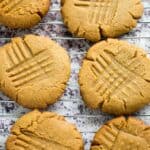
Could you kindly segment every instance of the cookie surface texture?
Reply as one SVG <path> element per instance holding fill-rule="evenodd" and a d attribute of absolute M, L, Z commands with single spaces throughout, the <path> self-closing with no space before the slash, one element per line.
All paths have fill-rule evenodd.
<path fill-rule="evenodd" d="M 150 102 L 150 59 L 146 56 L 145 51 L 141 49 L 124 41 L 120 41 L 115 39 L 108 39 L 107 41 L 103 41 L 96 44 L 92 47 L 89 50 L 86 57 L 83 62 L 79 75 L 79 80 L 81 92 L 83 98 L 87 105 L 93 108 L 101 108 L 105 112 L 112 114 L 118 115 L 125 114 L 130 114 L 138 110 Z"/>
<path fill-rule="evenodd" d="M 68 27 L 70 32 L 79 37 L 82 37 L 94 42 L 100 40 L 102 36 L 107 37 L 117 37 L 132 30 L 136 25 L 137 23 L 137 19 L 138 19 L 142 16 L 143 12 L 143 6 L 141 2 L 141 0 L 62 0 L 62 13 L 64 21 L 64 22 Z"/>
<path fill-rule="evenodd" d="M 48 38 L 47 37 L 31 35 L 27 35 L 23 38 L 17 37 L 12 39 L 11 42 L 7 44 L 0 48 L 0 82 L 1 90 L 8 96 L 17 102 L 21 105 L 28 108 L 44 108 L 53 103 L 57 101 L 63 93 L 70 75 L 70 62 L 69 57 L 66 50 L 65 50 L 56 43 Z"/>
<path fill-rule="evenodd" d="M 12 28 L 28 28 L 32 27 L 41 21 L 41 20 L 47 13 L 49 9 L 50 4 L 50 0 L 0 0 L 0 23 L 4 24 L 4 25 L 9 27 Z"/>
<path fill-rule="evenodd" d="M 138 149 L 139 150 L 149 150 L 150 148 L 150 126 L 146 125 L 142 121 L 135 118 L 130 117 L 127 119 L 123 117 L 121 117 L 112 120 L 108 122 L 99 129 L 95 136 L 90 150 L 134 150 Z"/>
<path fill-rule="evenodd" d="M 47 112 L 42 113 L 38 111 L 34 111 L 29 113 L 20 118 L 13 126 L 11 130 L 11 134 L 8 138 L 6 144 L 6 150 L 83 150 L 83 142 L 81 134 L 76 129 L 75 125 L 68 123 L 63 116 L 60 116 L 55 113 Z"/>

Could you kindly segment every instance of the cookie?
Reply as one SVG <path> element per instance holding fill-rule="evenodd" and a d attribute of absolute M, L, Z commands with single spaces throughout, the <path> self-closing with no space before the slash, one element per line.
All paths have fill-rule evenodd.
<path fill-rule="evenodd" d="M 46 37 L 33 35 L 27 35 L 23 38 L 17 37 L 12 39 L 10 43 L 7 44 L 0 48 L 0 85 L 2 92 L 14 100 L 21 105 L 28 108 L 44 108 L 53 103 L 57 101 L 58 99 L 63 93 L 70 75 L 70 61 L 67 52 L 53 41 Z"/>
<path fill-rule="evenodd" d="M 149 150 L 150 148 L 150 126 L 146 125 L 142 121 L 132 117 L 127 118 L 127 119 L 123 117 L 119 117 L 108 122 L 99 129 L 95 136 L 90 150 Z"/>
<path fill-rule="evenodd" d="M 50 0 L 0 0 L 0 23 L 11 28 L 28 28 L 32 27 L 41 21 L 41 20 L 47 13 L 49 9 L 50 4 Z"/>
<path fill-rule="evenodd" d="M 6 144 L 6 150 L 83 150 L 83 142 L 81 134 L 79 133 L 74 125 L 67 122 L 64 117 L 52 112 L 44 112 L 42 113 L 36 110 L 34 111 L 29 113 L 20 118 L 13 126 L 11 130 L 11 134 L 8 138 Z"/>
<path fill-rule="evenodd" d="M 143 6 L 141 2 L 141 0 L 62 0 L 62 14 L 64 22 L 69 29 L 70 32 L 76 36 L 85 38 L 91 41 L 95 42 L 100 40 L 102 36 L 105 37 L 117 37 L 132 30 L 136 25 L 137 23 L 137 19 L 138 19 L 142 16 L 143 12 Z"/>
<path fill-rule="evenodd" d="M 92 47 L 89 50 L 86 57 L 83 62 L 79 75 L 79 82 L 82 96 L 87 105 L 93 108 L 101 108 L 105 112 L 112 114 L 118 115 L 125 114 L 130 114 L 138 110 L 150 102 L 150 59 L 146 56 L 145 52 L 141 49 L 124 41 L 120 41 L 115 39 L 108 39 L 107 41 L 103 41 L 96 44 Z"/>

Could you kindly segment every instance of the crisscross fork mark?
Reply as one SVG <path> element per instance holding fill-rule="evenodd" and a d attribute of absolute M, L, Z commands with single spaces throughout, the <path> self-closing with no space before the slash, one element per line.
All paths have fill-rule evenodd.
<path fill-rule="evenodd" d="M 36 138 L 36 136 L 29 133 L 23 133 L 19 136 L 18 136 L 15 145 L 16 143 L 16 146 L 22 150 L 26 150 L 28 148 L 30 150 L 39 150 L 37 149 L 42 150 L 40 149 L 45 150 L 46 148 L 46 146 L 53 144 L 54 144 L 62 148 L 65 148 L 67 150 L 72 150 L 74 149 L 70 146 L 64 145 L 59 142 L 58 142 L 54 140 L 53 139 L 53 138 L 48 139 L 44 139 L 40 137 L 37 136 Z"/>
<path fill-rule="evenodd" d="M 89 7 L 91 3 L 91 0 L 76 0 L 75 4 L 74 5 L 78 7 Z"/>
<path fill-rule="evenodd" d="M 93 0 L 95 1 L 89 0 L 77 0 L 77 2 L 75 2 L 75 6 L 78 7 L 84 7 L 82 8 L 87 7 L 89 7 L 88 16 L 88 22 L 93 23 L 95 23 L 99 20 L 96 20 L 100 17 L 101 7 L 99 7 L 103 4 L 101 4 L 102 0 Z"/>
<path fill-rule="evenodd" d="M 34 150 L 35 149 L 37 150 L 40 149 L 38 150 L 45 149 L 45 145 L 44 147 L 43 144 L 40 143 L 33 138 L 31 138 L 28 136 L 24 134 L 20 134 L 22 135 L 18 136 L 15 145 L 16 143 L 16 146 L 22 150 L 26 150 L 28 148 L 30 150 Z"/>
<path fill-rule="evenodd" d="M 110 24 L 112 21 L 114 16 L 115 16 L 117 9 L 118 4 L 118 0 L 112 0 L 114 1 L 108 0 L 106 1 L 99 1 L 99 3 L 95 4 L 96 3 L 91 3 L 91 6 L 89 12 L 89 23 L 95 23 L 95 24 L 99 22 L 101 23 Z"/>
<path fill-rule="evenodd" d="M 98 92 L 103 96 L 109 96 L 118 90 L 121 85 L 123 85 L 127 87 L 130 87 L 127 85 L 130 85 L 133 81 L 128 78 L 130 76 L 135 77 L 133 76 L 137 76 L 136 75 L 128 70 L 123 66 L 116 61 L 115 59 L 110 56 L 105 52 L 102 53 L 102 54 L 97 57 L 96 62 L 93 63 L 91 69 L 93 73 L 97 78 L 96 85 L 95 83 L 95 88 L 96 92 Z"/>
<path fill-rule="evenodd" d="M 31 82 L 32 81 L 44 76 L 44 78 L 48 78 L 49 75 L 48 75 L 52 70 L 51 66 L 53 62 L 49 60 L 49 56 L 43 56 L 42 53 L 43 55 L 45 51 L 43 51 L 33 55 L 32 51 L 29 48 L 25 43 L 13 43 L 11 47 L 6 51 L 7 59 L 9 59 L 12 64 L 10 68 L 7 69 L 8 76 L 12 79 L 11 80 L 16 88 Z M 38 57 L 41 56 L 40 58 Z"/>
<path fill-rule="evenodd" d="M 95 24 L 101 21 L 104 21 L 105 18 L 106 20 L 105 16 L 106 12 L 110 9 L 110 4 L 111 4 L 110 0 L 104 1 L 100 0 L 102 1 L 95 1 L 97 2 L 92 1 L 90 6 L 89 11 L 88 19 L 89 23 L 93 23 Z"/>
<path fill-rule="evenodd" d="M 26 60 L 33 57 L 33 53 L 32 52 L 25 42 L 23 40 L 20 42 L 14 42 L 11 44 L 12 45 L 8 47 L 6 51 L 6 56 L 9 61 L 10 61 L 10 66 L 12 67 L 8 68 L 8 72 L 9 71 L 14 68 L 21 63 L 25 62 Z"/>
<path fill-rule="evenodd" d="M 107 9 L 106 10 L 104 13 L 104 18 L 101 20 L 104 21 L 105 24 L 110 24 L 113 20 L 113 19 L 115 16 L 117 12 L 118 6 L 118 2 L 119 4 L 118 0 L 112 0 L 111 2 L 110 0 L 109 7 L 111 8 Z"/>
<path fill-rule="evenodd" d="M 2 0 L 4 1 L 0 1 L 0 8 L 2 8 L 5 13 L 9 13 L 18 5 L 24 1 L 22 0 Z"/>
<path fill-rule="evenodd" d="M 86 7 L 87 6 L 88 7 L 93 3 L 95 7 L 98 7 L 100 3 L 102 4 L 106 2 L 102 0 L 76 0 L 76 1 L 74 5 L 76 6 L 83 7 L 81 6 Z M 111 0 L 106 0 L 109 1 Z"/>
<path fill-rule="evenodd" d="M 106 130 L 104 131 L 103 131 L 100 137 L 101 142 L 105 149 L 111 149 L 118 135 L 120 130 L 118 129 L 113 125 L 111 125 L 111 129 L 109 126 L 104 126 L 106 127 L 102 130 Z"/>
<path fill-rule="evenodd" d="M 38 64 L 34 59 L 36 58 L 34 58 L 30 60 L 24 64 L 20 66 L 14 70 L 9 73 L 9 76 L 14 84 L 15 87 L 19 87 L 28 83 L 32 81 L 38 79 L 36 78 L 43 77 L 44 75 L 45 80 L 47 77 L 48 79 L 47 74 L 51 72 L 52 70 L 51 66 L 53 62 L 51 62 L 50 63 L 49 58 L 48 56 L 44 58 L 42 58 L 42 59 L 38 61 Z"/>
<path fill-rule="evenodd" d="M 105 0 L 107 1 L 99 0 L 77 0 L 79 1 L 75 2 L 75 6 L 78 7 L 89 7 L 88 16 L 88 21 L 89 23 L 93 23 L 95 24 L 99 22 L 102 22 L 106 24 L 111 23 L 116 13 L 118 4 L 118 0 Z"/>
<path fill-rule="evenodd" d="M 9 72 L 8 73 L 9 76 L 14 84 L 15 87 L 19 87 L 26 84 L 31 82 L 32 81 L 38 79 L 36 78 L 43 77 L 44 75 L 44 79 L 48 78 L 48 77 L 47 73 L 48 75 L 52 70 L 51 66 L 53 62 L 51 61 L 50 63 L 49 58 L 48 56 L 44 58 L 43 58 L 37 62 L 34 59 L 36 58 L 33 58 L 29 60 L 25 63 L 19 66 L 13 70 Z"/>
<path fill-rule="evenodd" d="M 95 70 L 93 71 L 96 72 L 97 70 L 97 74 L 100 74 L 101 75 L 100 79 L 99 76 L 97 82 L 95 86 L 97 92 L 100 92 L 101 95 L 104 95 L 105 91 L 107 93 L 109 87 L 113 85 L 114 86 L 113 84 L 118 83 L 118 82 L 120 79 L 119 74 L 115 72 L 111 67 L 110 69 L 111 64 L 108 63 L 103 57 L 99 56 L 98 56 L 95 63 L 93 67 L 94 67 Z"/>

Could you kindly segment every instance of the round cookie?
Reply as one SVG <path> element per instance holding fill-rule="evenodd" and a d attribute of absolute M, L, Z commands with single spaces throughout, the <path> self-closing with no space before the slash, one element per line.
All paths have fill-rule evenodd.
<path fill-rule="evenodd" d="M 69 57 L 66 51 L 55 42 L 46 37 L 40 36 L 31 35 L 27 35 L 23 38 L 17 37 L 12 39 L 10 43 L 7 44 L 0 48 L 0 87 L 2 91 L 8 96 L 17 102 L 21 105 L 28 108 L 44 108 L 53 103 L 57 101 L 63 93 L 70 75 L 70 62 Z"/>
<path fill-rule="evenodd" d="M 125 114 L 130 114 L 138 110 L 150 102 L 150 60 L 142 49 L 136 47 L 124 41 L 120 41 L 115 39 L 108 39 L 107 41 L 103 41 L 96 44 L 92 47 L 89 50 L 86 57 L 83 62 L 79 75 L 79 82 L 82 96 L 87 105 L 93 108 L 101 108 L 105 112 L 112 114 L 118 115 Z"/>
<path fill-rule="evenodd" d="M 35 111 L 29 113 L 20 118 L 13 126 L 11 130 L 11 134 L 8 138 L 6 144 L 6 150 L 83 150 L 83 142 L 81 134 L 79 133 L 74 125 L 67 122 L 64 117 L 52 112 L 45 112 L 41 113 L 41 112 L 35 110 Z"/>
<path fill-rule="evenodd" d="M 132 117 L 127 118 L 127 119 L 123 117 L 119 117 L 108 122 L 99 129 L 95 136 L 90 150 L 149 150 L 150 146 L 150 126 L 146 125 L 142 121 Z"/>
<path fill-rule="evenodd" d="M 62 13 L 64 21 L 64 22 L 67 26 L 68 27 L 70 32 L 76 36 L 85 38 L 91 41 L 99 41 L 101 38 L 101 36 L 108 37 L 117 37 L 123 34 L 128 32 L 135 27 L 137 23 L 137 19 L 138 19 L 142 16 L 143 12 L 143 6 L 141 2 L 141 0 L 62 0 Z"/>
<path fill-rule="evenodd" d="M 50 4 L 50 0 L 0 0 L 0 23 L 1 23 L 11 28 L 28 28 L 32 27 L 41 21 L 41 20 L 47 13 L 49 9 Z"/>

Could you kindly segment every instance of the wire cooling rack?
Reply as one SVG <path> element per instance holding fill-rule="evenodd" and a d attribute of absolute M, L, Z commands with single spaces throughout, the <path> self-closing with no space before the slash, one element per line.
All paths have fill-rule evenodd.
<path fill-rule="evenodd" d="M 84 39 L 80 38 L 74 38 L 67 30 L 62 21 L 60 10 L 60 0 L 52 0 L 52 4 L 49 12 L 45 18 L 38 25 L 31 29 L 27 30 L 12 30 L 0 25 L 0 45 L 2 45 L 10 40 L 11 37 L 19 36 L 23 36 L 25 34 L 32 34 L 30 33 L 41 35 L 45 35 L 50 37 L 66 48 L 70 56 L 72 64 L 71 65 L 72 70 L 71 77 L 68 83 L 67 89 L 66 89 L 65 93 L 59 101 L 45 110 L 53 111 L 65 116 L 70 122 L 74 123 L 82 134 L 84 139 L 85 145 L 85 150 L 89 150 L 90 144 L 93 137 L 98 128 L 108 120 L 112 118 L 112 116 L 103 113 L 99 110 L 91 110 L 85 106 L 80 95 L 79 87 L 78 82 L 78 73 L 83 59 L 85 55 L 87 50 L 92 44 Z M 23 108 L 13 101 L 9 100 L 9 98 L 0 93 L 0 150 L 4 150 L 6 138 L 8 137 L 10 129 L 13 124 L 17 119 L 30 110 Z M 121 37 L 120 38 L 136 45 L 144 49 L 150 57 L 150 0 L 142 0 L 144 5 L 144 13 L 143 17 L 139 20 L 136 28 L 129 33 Z M 133 115 L 137 117 L 150 124 L 150 105 Z"/>

